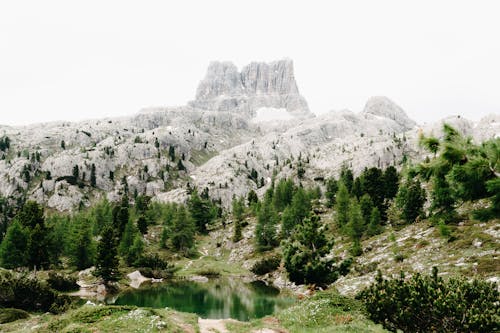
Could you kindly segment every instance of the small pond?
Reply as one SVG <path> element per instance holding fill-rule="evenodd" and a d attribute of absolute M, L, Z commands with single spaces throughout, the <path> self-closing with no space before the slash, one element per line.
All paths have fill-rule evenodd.
<path fill-rule="evenodd" d="M 279 289 L 271 287 L 260 281 L 249 283 L 245 283 L 237 279 L 212 279 L 205 283 L 201 283 L 183 280 L 145 286 L 138 289 L 126 291 L 114 297 L 110 302 L 116 305 L 132 305 L 143 307 L 163 308 L 167 307 L 182 312 L 197 313 L 201 318 L 220 319 L 231 318 L 243 321 L 264 317 L 293 304 L 295 299 L 281 295 Z"/>

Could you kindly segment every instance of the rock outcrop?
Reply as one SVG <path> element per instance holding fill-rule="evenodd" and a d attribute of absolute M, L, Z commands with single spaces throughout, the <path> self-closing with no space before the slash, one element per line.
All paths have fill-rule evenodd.
<path fill-rule="evenodd" d="M 370 98 L 366 103 L 363 113 L 366 117 L 372 116 L 381 117 L 393 120 L 400 125 L 406 130 L 410 130 L 416 126 L 416 122 L 409 118 L 401 107 L 388 98 L 384 96 L 376 96 Z"/>
<path fill-rule="evenodd" d="M 246 66 L 240 72 L 232 62 L 213 62 L 209 65 L 206 76 L 200 83 L 198 87 L 195 100 L 189 103 L 193 107 L 207 110 L 226 111 L 238 111 L 253 114 L 260 108 L 268 108 L 285 109 L 293 115 L 300 117 L 312 117 L 305 99 L 299 93 L 294 75 L 293 64 L 291 60 L 287 59 L 269 63 L 254 62 Z"/>

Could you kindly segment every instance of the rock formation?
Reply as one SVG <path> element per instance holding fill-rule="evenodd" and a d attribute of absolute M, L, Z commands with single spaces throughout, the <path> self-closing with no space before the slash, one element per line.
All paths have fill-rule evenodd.
<path fill-rule="evenodd" d="M 308 117 L 312 116 L 305 100 L 299 93 L 294 75 L 293 62 L 287 59 L 268 63 L 254 62 L 244 67 L 240 73 L 232 62 L 213 62 L 209 65 L 206 76 L 200 83 L 197 90 L 196 99 L 189 104 L 197 108 L 208 110 L 225 111 L 232 110 L 254 114 L 256 110 L 264 107 L 268 108 L 285 109 L 292 114 L 299 117 Z"/>

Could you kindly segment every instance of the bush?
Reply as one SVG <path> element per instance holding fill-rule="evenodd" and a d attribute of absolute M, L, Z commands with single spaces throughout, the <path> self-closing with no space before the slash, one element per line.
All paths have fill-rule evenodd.
<path fill-rule="evenodd" d="M 65 311 L 71 302 L 70 298 L 65 295 L 59 295 L 46 284 L 34 277 L 23 274 L 13 273 L 9 271 L 2 270 L 0 273 L 0 307 L 11 308 L 16 308 L 28 311 L 49 311 L 55 313 Z"/>
<path fill-rule="evenodd" d="M 170 264 L 165 260 L 160 257 L 156 253 L 152 255 L 144 255 L 139 258 L 134 264 L 138 269 L 141 274 L 146 277 L 153 278 L 167 278 L 172 276 L 175 270 L 174 266 Z"/>
<path fill-rule="evenodd" d="M 15 321 L 21 319 L 25 319 L 29 317 L 29 313 L 25 311 L 19 309 L 11 308 L 7 308 L 5 309 L 1 309 L 0 312 L 0 324 L 3 324 Z"/>
<path fill-rule="evenodd" d="M 375 283 L 357 295 L 357 298 L 364 301 L 371 319 L 392 331 L 401 330 L 408 332 L 493 332 L 500 330 L 500 325 L 498 319 L 500 314 L 499 293 L 494 284 L 478 280 L 469 282 L 462 278 L 452 278 L 446 281 L 436 275 L 438 270 L 434 267 L 432 276 L 422 276 L 418 273 L 406 281 L 402 272 L 400 279 L 384 280 L 379 270 Z"/>
<path fill-rule="evenodd" d="M 48 283 L 51 288 L 58 291 L 71 291 L 78 290 L 79 288 L 78 284 L 76 282 L 77 278 L 69 275 L 60 274 L 55 272 L 49 272 L 49 276 L 47 280 Z"/>
<path fill-rule="evenodd" d="M 270 257 L 264 258 L 256 262 L 255 263 L 250 270 L 252 272 L 257 275 L 263 275 L 273 271 L 277 269 L 282 259 L 278 256 L 272 256 Z"/>

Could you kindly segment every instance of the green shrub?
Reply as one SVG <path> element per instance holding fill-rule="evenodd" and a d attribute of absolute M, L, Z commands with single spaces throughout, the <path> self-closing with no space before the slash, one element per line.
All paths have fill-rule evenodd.
<path fill-rule="evenodd" d="M 7 308 L 5 309 L 1 309 L 0 312 L 0 324 L 3 324 L 15 321 L 20 319 L 24 319 L 29 317 L 29 314 L 25 311 L 19 309 L 11 308 Z"/>
<path fill-rule="evenodd" d="M 398 279 L 384 280 L 379 270 L 375 283 L 357 295 L 357 298 L 363 300 L 371 319 L 392 331 L 401 330 L 405 332 L 497 332 L 500 328 L 499 314 L 500 316 L 499 293 L 494 284 L 478 280 L 469 282 L 462 278 L 451 278 L 445 281 L 437 275 L 437 269 L 434 267 L 432 276 L 424 276 L 417 274 L 409 279 L 405 279 L 404 274 Z"/>
<path fill-rule="evenodd" d="M 144 255 L 139 258 L 134 264 L 138 269 L 143 276 L 151 278 L 167 278 L 172 276 L 176 268 L 163 259 L 156 253 L 152 255 Z"/>
<path fill-rule="evenodd" d="M 69 306 L 70 302 L 69 296 L 59 295 L 46 284 L 34 277 L 29 276 L 25 274 L 12 273 L 8 271 L 0 271 L 0 307 L 22 309 L 28 311 L 49 311 L 54 313 L 58 313 L 65 310 Z"/>
<path fill-rule="evenodd" d="M 69 291 L 78 290 L 79 288 L 78 284 L 76 282 L 76 277 L 75 277 L 54 272 L 49 272 L 49 276 L 47 280 L 48 283 L 51 288 L 58 291 Z"/>
<path fill-rule="evenodd" d="M 277 269 L 282 259 L 278 256 L 270 256 L 272 257 L 267 257 L 260 260 L 256 262 L 255 263 L 250 270 L 252 272 L 257 275 L 263 275 L 273 271 Z"/>

